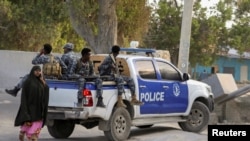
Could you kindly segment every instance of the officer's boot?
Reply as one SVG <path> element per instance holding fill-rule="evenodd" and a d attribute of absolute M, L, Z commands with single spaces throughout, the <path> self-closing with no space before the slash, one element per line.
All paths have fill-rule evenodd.
<path fill-rule="evenodd" d="M 122 107 L 126 108 L 127 107 L 124 103 L 123 100 L 122 95 L 118 95 L 118 99 L 117 104 L 118 107 Z"/>
<path fill-rule="evenodd" d="M 143 105 L 144 103 L 136 99 L 136 95 L 132 95 L 132 98 L 130 102 L 132 105 Z"/>
<path fill-rule="evenodd" d="M 18 91 L 21 89 L 16 87 L 13 89 L 9 89 L 11 90 L 5 89 L 6 93 L 7 93 L 15 97 L 16 97 L 18 92 Z"/>
<path fill-rule="evenodd" d="M 103 102 L 103 98 L 101 97 L 99 97 L 97 103 L 97 107 L 105 108 L 106 107 Z"/>

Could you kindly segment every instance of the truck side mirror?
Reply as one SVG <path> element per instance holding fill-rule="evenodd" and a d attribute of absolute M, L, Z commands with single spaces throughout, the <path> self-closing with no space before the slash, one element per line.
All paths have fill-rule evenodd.
<path fill-rule="evenodd" d="M 189 80 L 190 77 L 188 73 L 183 73 L 183 77 L 184 81 Z"/>

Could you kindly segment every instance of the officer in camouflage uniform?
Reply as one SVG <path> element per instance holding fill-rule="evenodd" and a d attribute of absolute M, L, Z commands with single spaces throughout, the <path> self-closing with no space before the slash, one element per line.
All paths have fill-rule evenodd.
<path fill-rule="evenodd" d="M 44 44 L 43 50 L 42 48 L 35 58 L 33 58 L 32 63 L 34 65 L 44 64 L 50 62 L 50 59 L 52 48 L 53 47 L 49 44 Z M 5 90 L 7 93 L 15 97 L 15 95 L 16 97 L 18 92 L 22 87 L 24 82 L 28 77 L 29 74 L 28 74 L 24 76 L 20 81 L 14 88 L 15 89 L 9 89 L 11 90 L 5 89 Z M 66 71 L 67 68 L 63 61 L 58 56 L 54 56 L 54 60 L 58 61 L 60 64 L 62 68 L 62 71 Z"/>
<path fill-rule="evenodd" d="M 75 78 L 74 74 L 74 70 L 75 71 L 78 58 L 73 50 L 74 48 L 74 44 L 70 43 L 68 43 L 64 45 L 63 50 L 64 48 L 64 53 L 61 58 L 61 59 L 65 64 L 67 67 L 66 75 L 62 76 L 66 79 L 70 79 Z"/>
<path fill-rule="evenodd" d="M 95 106 L 105 108 L 105 106 L 103 102 L 102 91 L 102 81 L 99 76 L 96 76 L 94 70 L 93 62 L 91 61 L 90 60 L 91 50 L 88 48 L 83 48 L 81 52 L 82 57 L 79 59 L 78 59 L 76 67 L 75 66 L 76 70 L 75 73 L 80 75 L 79 80 L 79 84 L 78 99 L 82 100 L 82 89 L 86 80 L 84 79 L 89 76 L 94 76 L 95 83 L 97 87 L 97 93 L 96 97 L 98 98 L 97 105 Z"/>
<path fill-rule="evenodd" d="M 123 92 L 124 94 L 124 81 L 127 83 L 130 89 L 132 95 L 131 104 L 134 105 L 140 105 L 144 104 L 136 99 L 135 90 L 135 85 L 133 79 L 129 77 L 125 76 L 117 75 L 118 68 L 116 65 L 116 58 L 119 53 L 120 49 L 120 47 L 116 45 L 112 47 L 112 52 L 106 57 L 102 63 L 98 68 L 101 77 L 102 76 L 108 75 L 109 77 L 105 79 L 108 81 L 114 81 L 117 83 L 118 91 L 118 107 L 125 107 L 126 109 L 126 105 L 123 103 L 122 94 Z"/>

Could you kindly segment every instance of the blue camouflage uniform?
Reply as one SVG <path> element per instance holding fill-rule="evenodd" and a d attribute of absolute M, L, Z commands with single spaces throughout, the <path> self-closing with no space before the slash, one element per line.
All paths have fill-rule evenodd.
<path fill-rule="evenodd" d="M 32 64 L 35 65 L 48 63 L 50 62 L 50 58 L 52 54 L 45 54 L 41 55 L 39 54 L 32 60 Z M 67 68 L 66 64 L 62 61 L 60 57 L 56 56 L 54 56 L 54 60 L 58 61 L 62 69 L 62 73 L 65 73 L 67 69 Z"/>
<path fill-rule="evenodd" d="M 82 99 L 82 94 L 81 94 L 83 86 L 86 81 L 84 78 L 84 77 L 91 76 L 96 76 L 95 80 L 95 82 L 97 89 L 97 94 L 96 96 L 97 98 L 102 97 L 102 81 L 99 76 L 97 76 L 95 75 L 93 63 L 92 61 L 87 61 L 89 62 L 84 63 L 81 61 L 81 57 L 80 59 L 78 59 L 77 63 L 75 69 L 76 67 L 76 69 L 75 73 L 79 75 L 80 75 L 80 77 L 78 81 L 79 81 L 79 87 L 78 98 Z"/>
<path fill-rule="evenodd" d="M 77 61 L 78 57 L 76 55 L 73 51 L 70 51 L 62 55 L 61 59 L 65 64 L 67 67 L 66 75 L 67 77 L 71 77 L 73 75 L 76 68 Z"/>
<path fill-rule="evenodd" d="M 38 54 L 33 58 L 32 63 L 34 65 L 38 65 L 48 63 L 50 62 L 50 58 L 51 54 L 44 54 L 40 55 L 40 53 Z M 61 57 L 55 56 L 54 55 L 54 59 L 58 61 L 59 61 L 60 64 L 62 68 L 62 71 L 65 71 L 67 68 L 63 61 L 59 58 Z M 29 74 L 26 74 L 20 81 L 17 85 L 17 88 L 21 89 L 25 80 L 28 78 Z"/>
<path fill-rule="evenodd" d="M 108 76 L 110 77 L 106 78 L 104 78 L 108 81 L 115 81 L 117 85 L 118 89 L 118 95 L 122 95 L 124 92 L 124 80 L 127 83 L 130 89 L 132 95 L 136 94 L 135 93 L 135 85 L 133 79 L 129 77 L 120 75 L 116 76 L 115 75 L 115 71 L 113 71 L 113 63 L 114 63 L 110 55 L 113 55 L 111 54 L 108 56 L 106 57 L 102 63 L 98 68 L 100 75 L 101 76 L 109 75 Z"/>

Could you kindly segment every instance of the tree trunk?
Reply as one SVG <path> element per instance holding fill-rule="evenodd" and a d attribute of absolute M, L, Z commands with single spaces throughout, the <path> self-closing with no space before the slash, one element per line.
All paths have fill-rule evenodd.
<path fill-rule="evenodd" d="M 77 0 L 67 0 L 67 5 L 68 5 L 70 18 L 72 25 L 75 30 L 88 44 L 92 49 L 93 53 L 109 53 L 112 46 L 117 43 L 117 22 L 116 9 L 116 4 L 115 0 L 99 0 L 97 1 L 99 6 L 98 13 L 97 22 L 97 33 L 95 33 L 92 29 L 90 22 L 88 19 L 88 17 L 84 17 L 80 15 L 77 12 L 75 7 L 78 2 Z"/>
<path fill-rule="evenodd" d="M 124 32 L 118 30 L 117 37 L 118 35 L 117 40 L 118 45 L 124 45 Z"/>
<path fill-rule="evenodd" d="M 106 53 L 110 52 L 111 47 L 115 44 L 117 44 L 117 29 L 118 25 L 116 13 L 116 0 L 98 0 L 99 5 L 100 7 L 98 17 L 98 33 L 97 40 L 96 53 Z"/>

